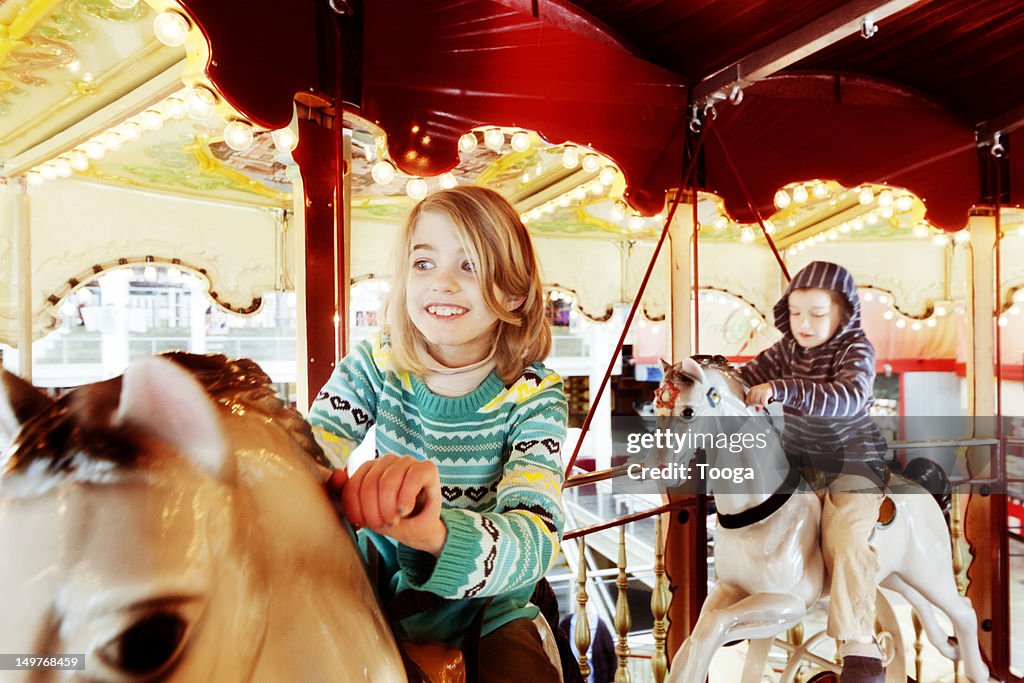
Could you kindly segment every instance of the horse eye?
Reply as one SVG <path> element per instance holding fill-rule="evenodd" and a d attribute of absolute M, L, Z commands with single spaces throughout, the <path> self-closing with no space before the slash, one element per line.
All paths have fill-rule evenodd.
<path fill-rule="evenodd" d="M 135 623 L 103 647 L 99 654 L 107 664 L 130 675 L 147 675 L 156 673 L 167 666 L 179 652 L 188 626 L 183 618 L 175 613 L 162 612 L 148 615 Z"/>
<path fill-rule="evenodd" d="M 687 406 L 682 412 L 682 417 L 688 420 L 693 418 L 695 413 L 693 409 Z"/>

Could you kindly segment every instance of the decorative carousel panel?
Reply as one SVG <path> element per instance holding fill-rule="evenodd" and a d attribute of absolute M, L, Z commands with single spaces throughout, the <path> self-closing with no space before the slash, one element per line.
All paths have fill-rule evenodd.
<path fill-rule="evenodd" d="M 202 202 L 63 179 L 30 189 L 32 212 L 32 303 L 33 337 L 38 338 L 52 327 L 54 310 L 68 293 L 104 269 L 118 266 L 119 258 L 136 264 L 151 256 L 156 263 L 169 263 L 178 258 L 183 266 L 200 271 L 209 280 L 211 295 L 221 306 L 243 312 L 257 309 L 262 292 L 274 289 L 284 267 L 280 246 L 283 240 L 278 211 Z M 0 341 L 11 345 L 16 341 L 17 298 L 14 274 L 16 254 L 12 246 L 13 234 L 6 230 L 0 234 L 0 272 L 5 274 L 0 285 Z M 7 211 L 14 204 L 6 194 Z"/>
<path fill-rule="evenodd" d="M 184 50 L 163 46 L 153 34 L 154 12 L 142 1 L 127 9 L 121 9 L 109 0 L 9 0 L 0 4 L 0 157 L 7 159 L 64 130 L 184 58 Z"/>

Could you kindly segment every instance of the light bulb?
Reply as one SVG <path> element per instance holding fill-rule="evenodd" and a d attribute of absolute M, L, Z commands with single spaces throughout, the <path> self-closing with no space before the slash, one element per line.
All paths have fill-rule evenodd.
<path fill-rule="evenodd" d="M 579 153 L 577 148 L 573 146 L 565 146 L 562 156 L 562 166 L 568 169 L 576 168 L 579 164 Z"/>
<path fill-rule="evenodd" d="M 718 215 L 714 220 L 712 224 L 716 230 L 724 230 L 728 225 L 728 219 L 723 215 Z"/>
<path fill-rule="evenodd" d="M 185 101 L 185 110 L 188 116 L 196 120 L 202 120 L 207 118 L 213 113 L 213 108 L 217 101 L 216 95 L 206 87 L 202 86 L 196 86 L 187 95 Z"/>
<path fill-rule="evenodd" d="M 906 327 L 906 321 L 902 318 L 901 318 L 896 321 L 896 327 L 900 329 L 902 329 Z"/>
<path fill-rule="evenodd" d="M 775 193 L 774 200 L 775 206 L 779 209 L 784 209 L 789 206 L 791 202 L 791 198 L 788 192 L 784 189 L 780 189 Z"/>
<path fill-rule="evenodd" d="M 138 121 L 145 129 L 153 131 L 158 130 L 162 127 L 164 122 L 163 117 L 159 112 L 154 109 L 148 109 L 138 115 Z"/>
<path fill-rule="evenodd" d="M 625 216 L 625 209 L 621 202 L 615 202 L 609 212 L 609 216 L 612 221 L 617 223 L 623 220 Z"/>
<path fill-rule="evenodd" d="M 741 228 L 740 234 L 740 238 L 741 242 L 745 243 L 749 243 L 754 242 L 755 236 L 752 230 L 749 226 L 745 226 Z"/>
<path fill-rule="evenodd" d="M 765 228 L 765 232 L 770 235 L 775 234 L 776 230 L 775 224 L 770 220 L 765 220 L 764 222 Z"/>
<path fill-rule="evenodd" d="M 918 225 L 913 228 L 912 233 L 915 237 L 922 238 L 927 236 L 928 230 L 926 226 L 922 225 Z"/>
<path fill-rule="evenodd" d="M 421 200 L 427 196 L 428 188 L 426 181 L 421 178 L 411 178 L 406 185 L 406 192 L 409 197 L 415 200 Z"/>
<path fill-rule="evenodd" d="M 643 229 L 645 225 L 645 220 L 640 216 L 632 216 L 629 220 L 628 225 L 630 230 L 635 231 L 639 231 Z"/>
<path fill-rule="evenodd" d="M 271 136 L 276 149 L 280 152 L 284 154 L 290 153 L 296 149 L 298 142 L 298 137 L 294 131 L 289 127 L 272 131 Z"/>
<path fill-rule="evenodd" d="M 459 138 L 458 147 L 460 151 L 467 154 L 475 150 L 478 145 L 478 143 L 475 133 L 469 132 L 464 134 Z"/>
<path fill-rule="evenodd" d="M 894 214 L 893 208 L 888 206 L 883 208 L 879 212 L 880 216 L 885 219 L 891 219 Z"/>
<path fill-rule="evenodd" d="M 863 301 L 868 302 L 872 302 L 874 299 L 874 295 L 873 293 L 869 291 L 865 291 L 862 296 Z"/>
<path fill-rule="evenodd" d="M 186 114 L 185 104 L 182 99 L 178 97 L 168 97 L 163 104 L 163 110 L 167 117 L 174 119 L 182 119 Z"/>
<path fill-rule="evenodd" d="M 487 148 L 496 152 L 500 150 L 504 146 L 505 140 L 505 135 L 499 128 L 493 128 L 486 131 L 484 135 L 484 141 Z"/>
<path fill-rule="evenodd" d="M 27 171 L 26 176 L 27 180 L 30 185 L 41 185 L 45 180 L 39 172 L 35 170 L 32 170 L 28 172 Z"/>
<path fill-rule="evenodd" d="M 802 185 L 797 185 L 793 190 L 792 195 L 793 201 L 797 203 L 802 203 L 808 201 L 808 192 L 806 186 Z"/>
<path fill-rule="evenodd" d="M 124 140 L 133 141 L 139 139 L 141 136 L 143 127 L 138 123 L 133 121 L 129 121 L 117 127 L 116 131 Z"/>
<path fill-rule="evenodd" d="M 89 167 L 89 159 L 87 154 L 83 150 L 77 149 L 69 153 L 70 164 L 73 169 L 79 171 L 86 171 Z"/>
<path fill-rule="evenodd" d="M 609 166 L 605 166 L 601 171 L 599 175 L 599 180 L 601 184 L 608 186 L 614 183 L 617 173 L 615 167 Z"/>
<path fill-rule="evenodd" d="M 90 140 L 82 145 L 82 150 L 86 152 L 87 156 L 96 160 L 100 159 L 105 155 L 106 149 L 98 140 Z"/>
<path fill-rule="evenodd" d="M 858 197 L 859 203 L 862 205 L 866 205 L 871 204 L 874 200 L 874 196 L 873 191 L 869 188 L 865 187 L 860 190 Z"/>
<path fill-rule="evenodd" d="M 929 328 L 933 328 L 937 326 L 937 322 L 934 318 L 930 318 L 926 321 L 926 324 Z"/>
<path fill-rule="evenodd" d="M 934 306 L 934 315 L 941 317 L 947 315 L 947 310 L 945 306 L 939 305 Z"/>
<path fill-rule="evenodd" d="M 893 191 L 887 189 L 880 192 L 878 196 L 878 202 L 879 206 L 891 206 L 894 201 Z"/>
<path fill-rule="evenodd" d="M 600 166 L 600 157 L 595 154 L 587 154 L 583 156 L 582 165 L 583 170 L 589 173 L 597 172 Z"/>
<path fill-rule="evenodd" d="M 68 159 L 61 157 L 56 159 L 53 163 L 57 176 L 66 178 L 71 176 L 73 172 L 70 162 Z"/>
<path fill-rule="evenodd" d="M 921 322 L 917 321 L 916 321 L 911 324 L 911 328 L 913 331 L 917 331 L 921 330 L 922 326 Z"/>
<path fill-rule="evenodd" d="M 168 268 L 166 273 L 168 280 L 174 281 L 179 279 L 181 272 L 178 268 L 170 267 L 172 268 Z"/>
<path fill-rule="evenodd" d="M 1008 325 L 1009 321 L 1005 316 L 1000 315 L 998 318 L 998 323 L 999 327 L 1005 327 Z"/>
<path fill-rule="evenodd" d="M 110 132 L 105 133 L 99 137 L 99 141 L 106 149 L 111 151 L 119 149 L 122 145 L 122 140 L 121 136 L 114 132 L 110 131 Z"/>
<path fill-rule="evenodd" d="M 886 310 L 883 314 L 883 318 L 886 320 L 892 320 L 894 316 L 894 312 L 890 309 L 891 310 Z"/>
<path fill-rule="evenodd" d="M 135 8 L 140 0 L 111 0 L 111 4 L 119 9 L 128 10 Z"/>
<path fill-rule="evenodd" d="M 910 210 L 913 205 L 913 201 L 911 197 L 906 195 L 902 195 L 896 199 L 894 203 L 895 207 L 898 211 L 905 212 Z"/>
<path fill-rule="evenodd" d="M 43 165 L 39 167 L 39 171 L 41 176 L 44 180 L 53 180 L 57 178 L 57 172 L 56 168 L 52 165 L 48 163 Z"/>
<path fill-rule="evenodd" d="M 571 191 L 570 195 L 572 199 L 578 202 L 584 200 L 586 196 L 586 189 L 581 186 L 575 188 Z"/>
<path fill-rule="evenodd" d="M 966 229 L 962 229 L 955 233 L 953 237 L 954 241 L 959 244 L 965 243 L 970 241 L 970 233 Z"/>
<path fill-rule="evenodd" d="M 144 268 L 143 275 L 144 279 L 151 282 L 157 280 L 157 272 L 155 267 L 151 266 L 147 266 Z"/>
<path fill-rule="evenodd" d="M 171 47 L 180 47 L 185 43 L 190 29 L 190 24 L 187 18 L 175 11 L 166 11 L 157 15 L 153 24 L 154 31 L 158 40 L 165 45 Z"/>
<path fill-rule="evenodd" d="M 950 242 L 949 237 L 943 234 L 933 236 L 932 240 L 933 244 L 939 247 L 944 247 L 948 246 Z"/>
<path fill-rule="evenodd" d="M 518 131 L 511 136 L 511 146 L 514 151 L 519 152 L 523 152 L 529 149 L 531 143 L 529 134 L 523 131 Z"/>
<path fill-rule="evenodd" d="M 1012 315 L 1020 315 L 1021 308 L 1018 304 L 1013 304 L 1006 310 Z"/>
<path fill-rule="evenodd" d="M 384 159 L 375 163 L 371 170 L 372 179 L 379 185 L 388 185 L 394 180 L 396 173 L 395 167 L 389 162 Z"/>
<path fill-rule="evenodd" d="M 246 121 L 235 120 L 228 123 L 224 128 L 223 139 L 225 143 L 232 149 L 236 151 L 243 152 L 247 150 L 252 146 L 254 138 L 253 127 Z"/>
<path fill-rule="evenodd" d="M 822 199 L 828 195 L 828 187 L 823 183 L 817 183 L 813 186 L 812 193 L 815 198 Z"/>
<path fill-rule="evenodd" d="M 851 227 L 849 223 L 842 223 L 839 227 L 839 231 L 842 233 L 847 234 L 851 231 Z"/>

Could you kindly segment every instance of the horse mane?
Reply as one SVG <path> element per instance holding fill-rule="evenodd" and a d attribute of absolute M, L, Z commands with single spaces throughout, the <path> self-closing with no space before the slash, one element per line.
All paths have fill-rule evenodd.
<path fill-rule="evenodd" d="M 76 388 L 54 401 L 52 405 L 24 423 L 12 447 L 10 456 L 0 471 L 0 478 L 28 470 L 33 465 L 48 474 L 69 474 L 89 465 L 101 465 L 103 470 L 130 468 L 136 466 L 143 451 L 141 435 L 112 424 L 112 418 L 119 404 L 122 378 L 116 378 Z M 267 415 L 284 428 L 301 447 L 318 463 L 326 465 L 327 460 L 313 436 L 311 428 L 301 415 L 278 397 L 268 376 L 256 363 L 248 359 L 232 360 L 221 354 L 201 355 L 175 351 L 160 354 L 190 373 L 222 410 L 230 410 L 231 406 L 239 404 Z"/>

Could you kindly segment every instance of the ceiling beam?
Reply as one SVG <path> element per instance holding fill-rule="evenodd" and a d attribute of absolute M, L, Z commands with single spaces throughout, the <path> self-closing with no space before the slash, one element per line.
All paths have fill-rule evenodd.
<path fill-rule="evenodd" d="M 701 107 L 726 99 L 736 86 L 740 89 L 769 76 L 849 36 L 860 32 L 865 25 L 865 19 L 875 24 L 923 0 L 853 0 L 848 3 L 767 46 L 757 50 L 727 67 L 704 78 L 691 89 L 691 102 Z"/>

